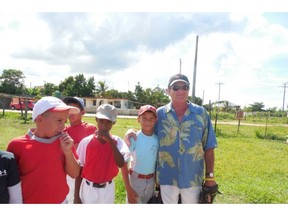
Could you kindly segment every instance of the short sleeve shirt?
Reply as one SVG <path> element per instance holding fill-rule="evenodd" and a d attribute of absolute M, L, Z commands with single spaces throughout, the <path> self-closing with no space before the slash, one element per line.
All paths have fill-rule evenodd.
<path fill-rule="evenodd" d="M 65 157 L 60 145 L 59 135 L 48 139 L 36 137 L 33 133 L 34 129 L 30 129 L 26 135 L 11 140 L 7 148 L 8 151 L 13 152 L 19 169 L 23 199 L 23 203 L 62 203 L 65 199 L 69 191 L 69 189 L 66 178 L 65 161 Z M 78 159 L 75 148 L 73 146 L 72 151 L 76 159 Z"/>
<path fill-rule="evenodd" d="M 132 137 L 130 140 L 131 144 L 129 150 L 130 148 L 131 154 L 131 168 L 138 173 L 145 174 L 150 174 L 155 172 L 156 167 L 156 163 L 158 152 L 158 148 L 159 146 L 157 136 L 154 134 L 150 136 L 145 135 L 141 130 L 137 132 L 137 138 L 135 141 Z"/>
<path fill-rule="evenodd" d="M 114 159 L 113 153 L 111 147 L 109 143 L 105 143 L 103 144 L 99 142 L 95 134 L 93 134 L 83 139 L 79 144 L 77 151 L 81 165 L 83 168 L 81 177 L 93 182 L 98 183 L 102 183 L 110 181 L 119 173 L 119 169 Z M 127 146 L 123 140 L 119 136 L 112 135 L 112 138 L 115 142 L 115 144 L 122 155 L 123 155 L 125 162 L 129 161 L 130 156 L 130 152 Z"/>
<path fill-rule="evenodd" d="M 203 107 L 188 102 L 188 108 L 181 122 L 179 122 L 175 111 L 171 103 L 170 103 L 157 109 L 158 119 L 157 124 L 155 128 L 155 132 L 158 136 L 160 146 L 159 149 L 159 153 L 157 171 L 157 175 L 159 179 L 159 183 L 162 185 L 173 185 L 182 189 L 197 186 L 201 186 L 204 174 L 204 154 L 206 150 L 217 147 L 217 143 L 216 138 L 209 115 Z"/>
<path fill-rule="evenodd" d="M 0 203 L 9 203 L 9 198 L 8 187 L 12 187 L 20 182 L 20 177 L 19 177 L 17 164 L 15 159 L 13 153 L 0 150 Z"/>

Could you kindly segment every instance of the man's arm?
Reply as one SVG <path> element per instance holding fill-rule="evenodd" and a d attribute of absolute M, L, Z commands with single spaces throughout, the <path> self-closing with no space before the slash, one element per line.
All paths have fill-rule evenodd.
<path fill-rule="evenodd" d="M 206 176 L 207 173 L 214 173 L 214 162 L 215 158 L 214 153 L 214 148 L 212 148 L 205 151 L 205 165 L 206 169 L 205 173 L 205 185 L 209 186 L 213 186 L 217 184 L 215 180 L 215 177 L 211 178 L 211 177 Z"/>

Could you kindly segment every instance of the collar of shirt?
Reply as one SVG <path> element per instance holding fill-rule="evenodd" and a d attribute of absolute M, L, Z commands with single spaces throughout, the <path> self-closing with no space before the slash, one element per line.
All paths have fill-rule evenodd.
<path fill-rule="evenodd" d="M 188 108 L 191 113 L 198 114 L 198 115 L 202 113 L 199 111 L 201 110 L 197 109 L 194 108 L 199 107 L 199 105 L 191 103 L 190 101 L 187 101 L 188 105 Z M 167 104 L 166 107 L 166 113 L 171 112 L 171 111 L 175 112 L 174 108 L 172 106 L 172 102 L 171 102 Z"/>

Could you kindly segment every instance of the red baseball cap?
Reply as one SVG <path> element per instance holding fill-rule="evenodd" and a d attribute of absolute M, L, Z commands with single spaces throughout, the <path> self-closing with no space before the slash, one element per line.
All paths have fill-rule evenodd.
<path fill-rule="evenodd" d="M 156 109 L 154 106 L 148 105 L 143 105 L 145 106 L 141 106 L 138 112 L 138 116 L 139 116 L 148 111 L 150 111 L 154 113 L 156 118 L 157 118 L 157 114 Z"/>

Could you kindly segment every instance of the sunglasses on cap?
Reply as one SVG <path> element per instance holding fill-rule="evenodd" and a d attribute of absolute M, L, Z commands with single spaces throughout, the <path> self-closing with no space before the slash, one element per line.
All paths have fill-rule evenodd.
<path fill-rule="evenodd" d="M 173 91 L 177 91 L 181 89 L 185 91 L 189 90 L 189 86 L 187 85 L 182 86 L 174 85 L 173 84 L 172 89 Z"/>

